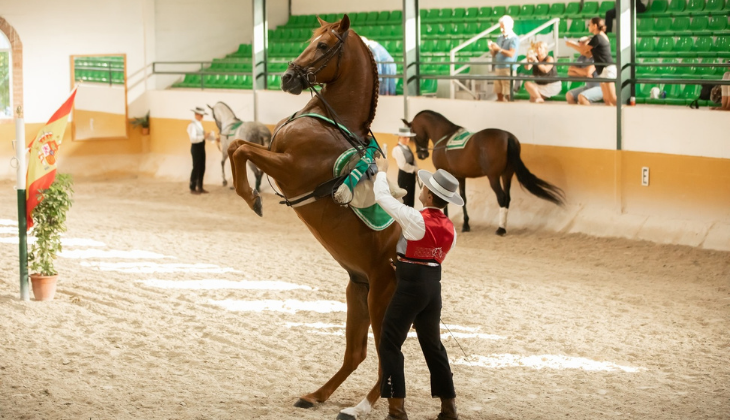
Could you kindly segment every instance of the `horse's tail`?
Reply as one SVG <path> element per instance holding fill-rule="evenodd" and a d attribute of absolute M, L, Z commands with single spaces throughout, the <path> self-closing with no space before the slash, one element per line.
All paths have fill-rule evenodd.
<path fill-rule="evenodd" d="M 519 183 L 531 193 L 536 196 L 561 206 L 564 204 L 564 192 L 560 188 L 549 183 L 539 178 L 530 172 L 521 159 L 520 154 L 520 147 L 515 137 L 510 133 L 508 133 L 507 155 L 509 163 L 511 164 L 516 174 Z"/>

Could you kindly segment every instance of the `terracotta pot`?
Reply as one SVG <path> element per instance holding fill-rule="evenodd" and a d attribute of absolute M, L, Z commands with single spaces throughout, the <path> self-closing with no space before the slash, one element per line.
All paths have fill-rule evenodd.
<path fill-rule="evenodd" d="M 53 300 L 56 290 L 57 281 L 58 275 L 50 276 L 44 276 L 37 274 L 30 274 L 33 292 L 36 301 L 48 301 Z"/>
<path fill-rule="evenodd" d="M 150 129 L 148 128 L 143 128 L 145 127 L 141 128 L 141 134 L 144 135 L 149 135 Z"/>

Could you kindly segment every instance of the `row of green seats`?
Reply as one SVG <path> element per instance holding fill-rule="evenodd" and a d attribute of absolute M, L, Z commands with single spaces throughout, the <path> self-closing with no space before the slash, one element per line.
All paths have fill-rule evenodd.
<path fill-rule="evenodd" d="M 357 26 L 365 24 L 371 25 L 376 24 L 397 24 L 402 23 L 402 11 L 397 10 L 393 11 L 382 11 L 347 13 L 353 26 Z M 288 27 L 307 27 L 314 28 L 319 26 L 317 15 L 295 15 L 291 16 L 285 26 Z M 331 23 L 340 20 L 344 14 L 336 14 L 323 14 L 318 16 L 326 21 Z"/>
<path fill-rule="evenodd" d="M 711 15 L 726 16 L 730 10 L 730 3 L 723 0 L 670 0 L 653 0 L 646 12 L 642 15 L 647 17 L 691 15 L 692 16 Z"/>
<path fill-rule="evenodd" d="M 649 78 L 673 78 L 696 79 L 721 79 L 726 71 L 730 71 L 730 67 L 717 66 L 713 67 L 697 66 L 687 67 L 683 66 L 679 67 L 673 65 L 679 62 L 675 59 L 661 61 L 659 58 L 647 58 L 640 61 L 644 63 L 663 64 L 660 66 L 636 66 L 636 73 L 638 77 Z M 697 58 L 683 58 L 682 64 L 723 64 L 724 60 L 713 59 L 707 58 L 701 61 Z"/>
<path fill-rule="evenodd" d="M 438 80 L 434 79 L 422 79 L 419 84 L 421 93 L 421 95 L 435 95 L 437 91 L 438 85 Z M 396 95 L 403 95 L 403 79 L 399 77 L 396 81 Z"/>
<path fill-rule="evenodd" d="M 688 105 L 699 97 L 701 86 L 697 85 L 691 85 L 669 84 L 662 85 L 648 84 L 638 84 L 636 87 L 636 103 L 641 104 L 676 105 Z M 651 98 L 651 90 L 655 87 L 659 89 L 660 94 L 658 98 Z"/>
<path fill-rule="evenodd" d="M 615 1 L 604 1 L 600 4 L 596 1 L 586 1 L 581 9 L 581 2 L 555 3 L 551 5 L 545 3 L 537 4 L 485 7 L 458 8 L 424 9 L 420 10 L 420 17 L 423 22 L 449 22 L 498 19 L 505 15 L 509 15 L 513 18 L 552 18 L 556 17 L 567 18 L 589 18 L 605 15 L 606 11 L 615 8 Z"/>
<path fill-rule="evenodd" d="M 208 67 L 203 71 L 210 72 L 252 72 L 252 62 L 224 61 L 215 61 Z"/>
<path fill-rule="evenodd" d="M 238 49 L 237 51 L 226 56 L 228 58 L 234 58 L 239 57 L 243 58 L 246 57 L 250 58 L 252 55 L 252 48 L 251 44 L 240 44 Z"/>
<path fill-rule="evenodd" d="M 110 71 L 102 70 L 91 70 L 75 69 L 74 74 L 75 81 L 102 83 L 109 83 L 110 81 L 114 84 L 124 84 L 124 75 L 123 71 L 117 70 Z"/>
<path fill-rule="evenodd" d="M 730 36 L 717 36 L 714 43 L 711 36 L 700 36 L 695 40 L 691 37 L 673 37 L 659 37 L 658 41 L 652 37 L 643 37 L 639 39 L 636 47 L 637 55 L 644 57 L 707 57 L 711 58 L 716 57 L 726 57 L 730 58 Z"/>
<path fill-rule="evenodd" d="M 110 56 L 108 57 L 80 57 L 74 59 L 74 67 L 77 68 L 91 67 L 94 68 L 105 68 L 124 69 L 124 58 L 120 56 Z"/>
<path fill-rule="evenodd" d="M 696 16 L 691 19 L 687 16 L 677 17 L 673 19 L 671 17 L 647 18 L 637 20 L 637 33 L 641 35 L 649 35 L 664 36 L 668 35 L 685 36 L 689 35 L 702 36 L 730 34 L 730 27 L 728 24 L 728 16 Z"/>
<path fill-rule="evenodd" d="M 173 85 L 173 87 L 202 88 L 216 88 L 239 89 L 252 89 L 252 77 L 249 75 L 206 75 L 202 76 L 199 74 L 186 74 L 186 75 L 183 81 Z"/>

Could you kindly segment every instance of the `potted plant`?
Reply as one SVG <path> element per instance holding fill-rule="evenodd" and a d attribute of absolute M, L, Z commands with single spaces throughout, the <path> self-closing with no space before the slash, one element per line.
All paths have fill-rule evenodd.
<path fill-rule="evenodd" d="M 39 204 L 33 209 L 32 216 L 34 225 L 33 230 L 35 241 L 32 245 L 28 255 L 32 286 L 34 296 L 37 301 L 52 300 L 55 294 L 58 274 L 53 265 L 53 261 L 62 249 L 60 234 L 66 231 L 66 214 L 72 205 L 73 183 L 71 176 L 67 174 L 59 174 L 49 188 L 41 191 L 41 198 Z"/>
<path fill-rule="evenodd" d="M 148 135 L 149 133 L 149 120 L 150 112 L 148 111 L 146 115 L 144 117 L 140 117 L 134 118 L 131 122 L 133 126 L 137 126 L 141 127 L 142 133 L 142 135 Z"/>

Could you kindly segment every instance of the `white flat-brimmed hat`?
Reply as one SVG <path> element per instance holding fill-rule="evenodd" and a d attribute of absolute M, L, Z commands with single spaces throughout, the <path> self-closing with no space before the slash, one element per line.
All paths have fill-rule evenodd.
<path fill-rule="evenodd" d="M 428 170 L 419 170 L 418 175 L 422 182 L 428 189 L 439 197 L 450 203 L 460 206 L 464 206 L 464 201 L 457 191 L 459 187 L 459 183 L 457 179 L 448 172 L 442 169 L 438 169 L 435 173 L 431 174 Z"/>
<path fill-rule="evenodd" d="M 400 127 L 398 133 L 394 133 L 398 136 L 401 137 L 414 137 L 417 135 L 411 131 L 409 127 Z"/>
<path fill-rule="evenodd" d="M 191 111 L 197 114 L 204 115 L 208 115 L 206 111 L 201 107 L 196 107 L 195 109 L 191 109 Z"/>

